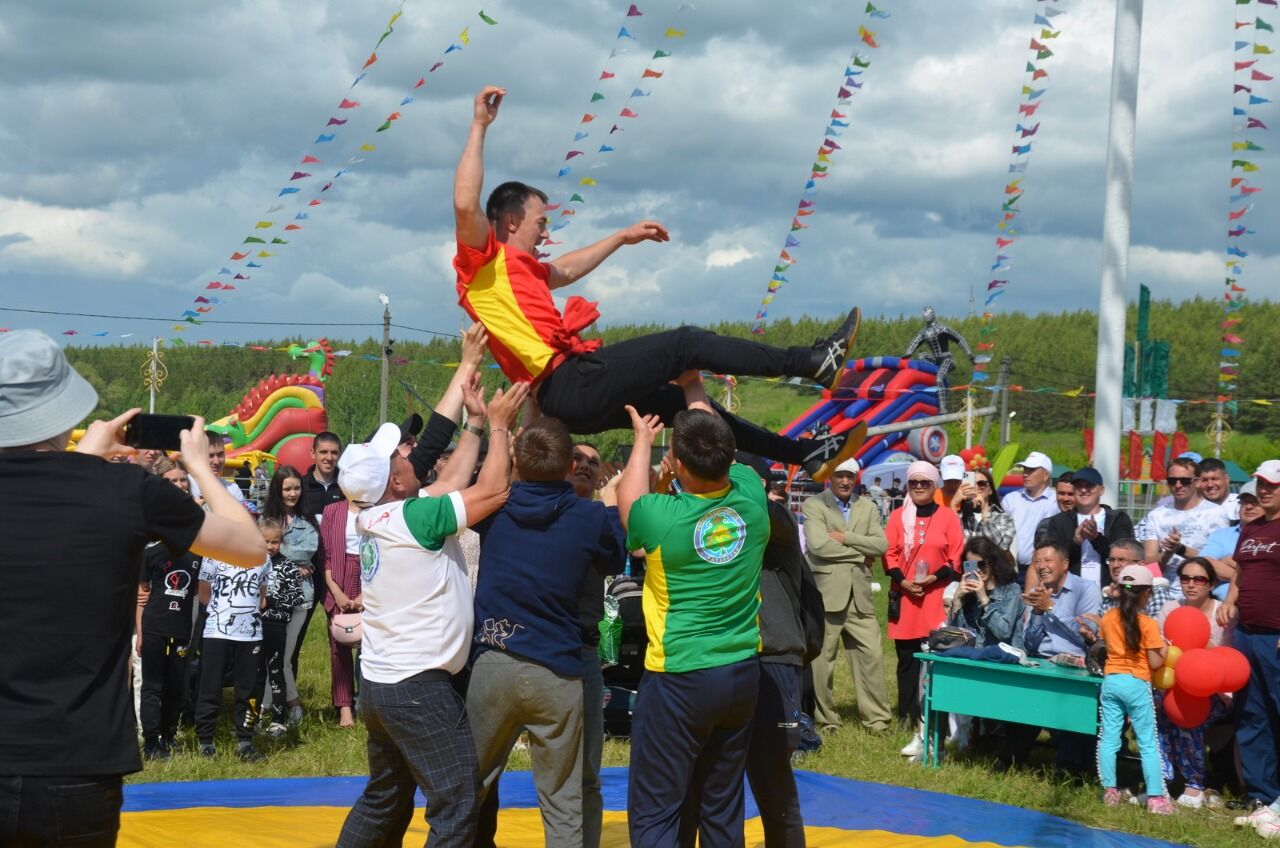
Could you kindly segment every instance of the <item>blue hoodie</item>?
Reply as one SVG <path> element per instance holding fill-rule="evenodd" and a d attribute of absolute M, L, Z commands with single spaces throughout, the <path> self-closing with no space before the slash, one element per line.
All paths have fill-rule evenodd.
<path fill-rule="evenodd" d="M 579 678 L 582 674 L 582 640 L 579 621 L 579 602 L 584 580 L 592 569 L 603 577 L 620 572 L 623 552 L 602 504 L 577 497 L 570 483 L 514 482 L 505 506 L 474 528 L 481 536 L 481 552 L 475 600 L 474 657 L 486 650 L 502 650 L 542 665 L 561 676 Z"/>

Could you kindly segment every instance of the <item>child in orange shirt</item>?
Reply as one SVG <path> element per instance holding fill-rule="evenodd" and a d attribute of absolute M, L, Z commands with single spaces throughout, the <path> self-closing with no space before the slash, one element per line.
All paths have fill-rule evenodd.
<path fill-rule="evenodd" d="M 1120 604 L 1101 616 L 1100 633 L 1107 645 L 1107 659 L 1101 693 L 1101 723 L 1097 754 L 1099 774 L 1104 791 L 1104 802 L 1111 807 L 1122 802 L 1123 796 L 1117 786 L 1116 759 L 1121 743 L 1126 716 L 1132 726 L 1140 754 L 1148 798 L 1147 808 L 1150 813 L 1167 815 L 1175 812 L 1164 785 L 1151 688 L 1152 671 L 1164 664 L 1167 648 L 1156 621 L 1141 612 L 1147 604 L 1153 583 L 1152 572 L 1139 564 L 1124 567 L 1117 583 L 1120 593 Z"/>

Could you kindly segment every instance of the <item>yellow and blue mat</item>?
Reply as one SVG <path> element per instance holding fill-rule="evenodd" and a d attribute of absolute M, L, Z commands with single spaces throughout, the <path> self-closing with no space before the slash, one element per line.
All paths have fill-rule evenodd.
<path fill-rule="evenodd" d="M 1009 848 L 1163 848 L 1171 844 L 1133 835 L 1096 829 L 1035 811 L 943 794 L 844 779 L 810 772 L 796 772 L 809 848 L 959 848 L 1005 846 Z M 318 848 L 334 844 L 347 812 L 366 784 L 365 778 L 286 778 L 126 785 L 119 845 L 123 848 L 157 848 L 177 845 L 216 848 L 239 844 L 263 848 Z M 507 772 L 502 779 L 498 839 L 503 846 L 541 846 L 544 838 L 530 772 Z M 605 808 L 602 846 L 627 846 L 626 807 L 627 768 L 609 768 L 602 773 Z M 746 833 L 748 846 L 763 845 L 763 833 L 756 809 L 748 791 Z M 428 830 L 419 809 L 405 839 L 405 846 L 421 846 Z"/>

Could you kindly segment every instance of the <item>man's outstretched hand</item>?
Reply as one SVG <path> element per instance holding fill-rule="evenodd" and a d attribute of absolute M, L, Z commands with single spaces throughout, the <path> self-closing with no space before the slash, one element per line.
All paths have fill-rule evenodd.
<path fill-rule="evenodd" d="M 670 240 L 669 232 L 659 221 L 645 220 L 636 223 L 620 231 L 620 235 L 624 244 L 633 245 L 645 241 L 666 242 Z"/>
<path fill-rule="evenodd" d="M 497 117 L 501 103 L 506 94 L 506 89 L 495 86 L 487 86 L 475 97 L 473 122 L 486 126 L 490 125 Z"/>
<path fill-rule="evenodd" d="M 646 448 L 652 445 L 656 436 L 665 428 L 659 416 L 650 414 L 642 417 L 633 406 L 627 405 L 623 407 L 630 417 L 633 427 L 634 443 L 636 447 L 643 444 Z"/>

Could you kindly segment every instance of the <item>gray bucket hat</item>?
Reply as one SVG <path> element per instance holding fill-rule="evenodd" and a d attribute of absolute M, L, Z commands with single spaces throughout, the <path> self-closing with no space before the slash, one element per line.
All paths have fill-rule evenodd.
<path fill-rule="evenodd" d="M 99 397 L 93 387 L 69 365 L 63 352 L 51 338 L 37 330 L 19 330 L 0 335 L 0 448 L 35 444 L 67 432 L 92 413 Z"/>

